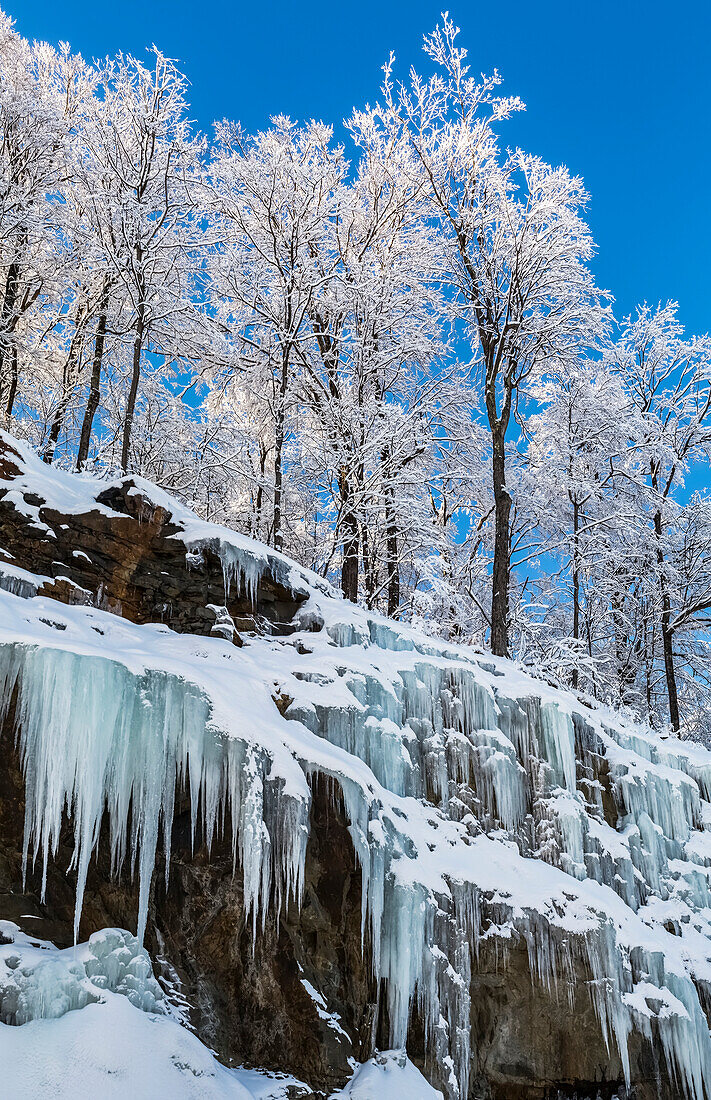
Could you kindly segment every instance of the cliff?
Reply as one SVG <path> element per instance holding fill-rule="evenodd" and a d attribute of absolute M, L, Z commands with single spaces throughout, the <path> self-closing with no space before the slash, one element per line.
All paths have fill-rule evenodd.
<path fill-rule="evenodd" d="M 439 642 L 354 607 L 306 569 L 236 533 L 206 524 L 165 493 L 136 477 L 105 483 L 48 469 L 20 442 L 3 435 L 0 444 L 0 697 L 3 729 L 0 774 L 0 919 L 7 943 L 0 954 L 0 1049 L 40 1057 L 56 1034 L 36 1025 L 89 1028 L 99 1004 L 169 1023 L 194 1044 L 174 1095 L 334 1095 L 361 1063 L 348 1095 L 369 1097 L 426 1087 L 414 1066 L 448 1099 L 529 1100 L 576 1095 L 701 1100 L 711 1094 L 711 901 L 711 754 L 698 745 L 659 735 L 553 688 L 506 661 Z M 253 1093 L 243 1065 L 290 1075 Z"/>

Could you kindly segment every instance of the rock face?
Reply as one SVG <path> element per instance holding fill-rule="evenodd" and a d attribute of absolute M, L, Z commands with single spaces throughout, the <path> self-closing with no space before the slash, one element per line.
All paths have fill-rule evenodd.
<path fill-rule="evenodd" d="M 179 792 L 173 828 L 168 887 L 159 864 L 151 888 L 147 944 L 169 991 L 187 1001 L 192 1027 L 226 1064 L 245 1064 L 287 1071 L 310 1083 L 316 1096 L 326 1096 L 349 1075 L 349 1059 L 364 1060 L 389 1044 L 385 994 L 373 977 L 371 936 L 361 937 L 362 879 L 341 801 L 324 777 L 313 780 L 303 902 L 270 912 L 254 939 L 247 920 L 241 878 L 234 874 L 231 843 L 219 839 L 209 852 L 191 842 L 189 799 Z M 224 559 L 206 531 L 198 539 L 182 517 L 130 477 L 85 493 L 63 509 L 35 483 L 26 484 L 22 449 L 4 437 L 0 459 L 0 587 L 33 586 L 25 572 L 42 577 L 38 593 L 64 603 L 89 603 L 138 623 L 163 622 L 177 632 L 220 635 L 240 645 L 240 631 L 287 634 L 307 595 L 276 554 L 263 560 L 254 590 L 229 592 Z M 625 1096 L 623 1067 L 613 1045 L 605 1042 L 587 985 L 601 978 L 574 956 L 563 989 L 531 977 L 531 958 L 525 939 L 513 931 L 504 953 L 496 936 L 481 936 L 472 977 L 470 1100 L 549 1100 Z M 73 941 L 75 871 L 70 870 L 74 837 L 67 826 L 48 870 L 46 902 L 40 902 L 40 872 L 32 869 L 23 883 L 24 783 L 13 738 L 14 718 L 12 701 L 0 740 L 0 916 L 64 947 Z M 80 928 L 81 940 L 108 924 L 136 928 L 137 892 L 127 873 L 116 881 L 104 840 L 89 871 Z M 649 1040 L 632 1036 L 629 1049 L 635 1100 L 670 1100 L 683 1094 L 669 1081 L 666 1063 Z M 604 817 L 614 827 L 618 811 L 606 761 L 592 733 L 581 722 L 576 729 L 577 783 L 598 792 Z M 433 1043 L 415 1007 L 408 1037 L 409 1054 L 440 1088 L 450 1071 L 433 1056 Z M 482 900 L 482 930 L 496 920 L 496 897 Z M 291 700 L 275 695 L 274 703 L 288 715 Z M 474 793 L 461 789 L 464 810 Z M 541 829 L 529 814 L 525 830 Z"/>
<path fill-rule="evenodd" d="M 314 840 L 309 853 L 305 899 L 301 912 L 283 913 L 278 921 L 270 920 L 254 942 L 246 924 L 241 879 L 233 874 L 230 846 L 217 844 L 208 858 L 204 848 L 191 852 L 188 806 L 175 819 L 169 890 L 156 874 L 151 901 L 151 921 L 146 945 L 154 959 L 157 973 L 171 994 L 178 988 L 190 1006 L 189 1021 L 200 1037 L 228 1065 L 245 1064 L 287 1071 L 315 1085 L 318 1095 L 330 1093 L 350 1075 L 348 1057 L 369 1056 L 357 1038 L 375 990 L 360 950 L 360 882 L 347 833 L 325 800 L 314 799 Z M 0 737 L 4 765 L 0 772 L 0 909 L 4 918 L 23 925 L 27 931 L 62 947 L 73 943 L 74 875 L 64 873 L 71 861 L 72 841 L 68 833 L 50 869 L 45 905 L 40 902 L 40 875 L 31 873 L 25 886 L 22 879 L 23 785 L 9 722 Z M 102 845 L 90 873 L 80 929 L 80 940 L 107 926 L 136 927 L 136 893 L 128 876 L 117 881 L 111 874 L 110 855 Z M 329 1013 L 319 1012 L 308 987 L 322 994 Z"/>

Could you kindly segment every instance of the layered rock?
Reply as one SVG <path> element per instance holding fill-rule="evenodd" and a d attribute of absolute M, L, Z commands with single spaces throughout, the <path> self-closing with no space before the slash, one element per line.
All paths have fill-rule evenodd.
<path fill-rule="evenodd" d="M 294 615 L 308 595 L 306 586 L 292 583 L 290 562 L 252 543 L 250 561 L 256 568 L 249 585 L 230 584 L 230 571 L 240 568 L 237 556 L 231 559 L 220 553 L 220 529 L 199 522 L 172 499 L 138 477 L 125 477 L 106 484 L 56 473 L 38 478 L 34 460 L 32 476 L 27 472 L 28 450 L 20 443 L 0 433 L 0 585 L 12 591 L 30 591 L 36 585 L 27 572 L 40 577 L 37 593 L 68 604 L 85 604 L 103 608 L 139 624 L 161 622 L 178 631 L 222 636 L 239 643 L 240 631 L 260 630 L 278 634 L 288 629 Z M 232 549 L 240 550 L 237 536 Z"/>

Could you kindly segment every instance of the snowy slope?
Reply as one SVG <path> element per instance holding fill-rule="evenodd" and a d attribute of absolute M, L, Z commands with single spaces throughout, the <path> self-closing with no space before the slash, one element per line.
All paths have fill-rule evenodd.
<path fill-rule="evenodd" d="M 344 1089 L 333 1094 L 331 1100 L 415 1100 L 441 1100 L 442 1094 L 428 1084 L 417 1069 L 406 1058 L 403 1052 L 390 1051 L 381 1053 L 368 1062 L 357 1068 L 351 1080 Z"/>
<path fill-rule="evenodd" d="M 470 979 L 481 937 L 497 939 L 504 959 L 509 944 L 524 939 L 534 980 L 562 987 L 579 959 L 590 973 L 589 993 L 605 1034 L 627 1068 L 627 1037 L 635 1030 L 655 1039 L 683 1096 L 701 1100 L 711 1089 L 711 1039 L 698 992 L 711 990 L 711 753 L 694 744 L 661 737 L 552 689 L 508 663 L 437 642 L 344 602 L 313 576 L 283 558 L 293 582 L 309 592 L 289 637 L 249 636 L 241 650 L 217 638 L 179 635 L 159 625 L 137 626 L 94 607 L 70 607 L 0 591 L 0 699 L 18 687 L 18 727 L 27 785 L 26 840 L 29 858 L 52 858 L 65 804 L 72 807 L 78 874 L 77 916 L 88 866 L 105 807 L 117 862 L 135 851 L 140 873 L 139 939 L 143 933 L 160 829 L 169 845 L 176 780 L 189 775 L 194 828 L 201 827 L 210 842 L 226 804 L 235 827 L 233 843 L 256 936 L 267 908 L 301 896 L 309 823 L 310 779 L 329 776 L 342 796 L 363 878 L 363 924 L 373 945 L 373 967 L 386 984 L 393 1048 L 406 1046 L 410 1006 L 417 997 L 431 1052 L 445 1068 L 447 1095 L 466 1096 L 470 1058 Z M 204 525 L 147 483 L 141 489 L 183 518 L 187 554 L 207 539 L 222 557 L 227 583 L 255 586 L 269 552 L 232 533 Z M 41 495 L 61 497 L 64 507 L 97 487 L 53 472 L 27 456 L 24 490 L 43 478 Z M 368 1096 L 374 1066 L 345 1095 Z"/>

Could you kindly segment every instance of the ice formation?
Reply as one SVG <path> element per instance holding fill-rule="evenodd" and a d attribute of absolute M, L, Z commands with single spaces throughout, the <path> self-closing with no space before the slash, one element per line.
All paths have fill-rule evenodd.
<path fill-rule="evenodd" d="M 109 928 L 90 936 L 89 942 L 64 950 L 22 932 L 16 924 L 0 919 L 0 1064 L 2 1068 L 2 1095 L 17 1100 L 36 1100 L 43 1096 L 58 1100 L 73 1100 L 82 1095 L 109 1100 L 176 1100 L 291 1100 L 312 1094 L 311 1089 L 292 1075 L 240 1068 L 228 1070 L 219 1064 L 209 1050 L 183 1025 L 183 1009 L 167 996 L 153 974 L 151 961 L 135 937 L 123 929 Z M 334 1093 L 332 1100 L 386 1096 L 392 1100 L 441 1100 L 441 1093 L 434 1090 L 401 1051 L 383 1052 L 364 1065 L 353 1064 L 353 1076 L 342 1092 Z M 326 1013 L 321 995 L 310 986 L 309 991 L 332 1028 L 344 1036 L 337 1017 Z"/>
<path fill-rule="evenodd" d="M 26 781 L 25 860 L 41 855 L 44 871 L 50 854 L 56 854 L 63 812 L 68 807 L 74 824 L 77 879 L 75 930 L 77 934 L 89 861 L 97 842 L 103 814 L 107 811 L 114 871 L 121 869 L 129 847 L 132 868 L 137 865 L 139 884 L 138 937 L 142 940 L 146 925 L 150 880 L 162 831 L 168 870 L 176 783 L 187 783 L 191 798 L 193 837 L 199 818 L 208 848 L 226 808 L 232 821 L 235 862 L 238 858 L 244 876 L 245 900 L 254 917 L 269 896 L 273 870 L 276 895 L 300 897 L 306 837 L 306 799 L 292 798 L 279 782 L 268 783 L 269 758 L 264 749 L 238 737 L 226 737 L 211 723 L 209 698 L 184 678 L 153 667 L 134 672 L 119 660 L 57 648 L 18 644 L 0 646 L 0 696 L 6 706 L 16 693 L 16 720 Z"/>
<path fill-rule="evenodd" d="M 442 1100 L 442 1093 L 431 1086 L 417 1069 L 405 1056 L 404 1051 L 394 1050 L 381 1052 L 372 1059 L 357 1068 L 353 1076 L 344 1089 L 333 1094 L 330 1100 L 372 1100 L 376 1097 L 388 1098 L 388 1100 Z"/>
<path fill-rule="evenodd" d="M 149 883 L 162 833 L 167 872 L 176 783 L 189 786 L 194 829 L 210 843 L 217 829 L 230 828 L 255 936 L 269 907 L 300 902 L 309 825 L 310 782 L 325 776 L 344 809 L 363 880 L 362 939 L 386 991 L 392 1048 L 405 1048 L 412 1010 L 420 1012 L 430 1050 L 445 1068 L 447 1097 L 466 1097 L 470 1059 L 470 983 L 482 938 L 497 940 L 502 957 L 514 942 L 526 943 L 532 977 L 564 997 L 573 995 L 573 973 L 587 972 L 587 989 L 609 1047 L 616 1049 L 629 1079 L 628 1038 L 633 1031 L 654 1038 L 681 1093 L 692 1100 L 711 1094 L 711 1039 L 702 1001 L 711 998 L 711 753 L 691 743 L 660 736 L 554 690 L 506 662 L 440 643 L 346 604 L 304 570 L 225 531 L 204 530 L 196 519 L 184 520 L 187 556 L 208 544 L 224 563 L 226 589 L 237 584 L 253 595 L 268 567 L 309 595 L 286 637 L 249 635 L 240 650 L 219 638 L 199 638 L 152 625 L 139 627 L 92 607 L 64 607 L 42 597 L 0 592 L 0 697 L 13 706 L 27 789 L 26 859 L 46 862 L 56 851 L 63 814 L 68 812 L 74 826 L 78 922 L 86 873 L 106 811 L 115 869 L 128 857 L 140 880 L 139 941 L 146 926 Z"/>
<path fill-rule="evenodd" d="M 92 935 L 87 943 L 74 948 L 59 950 L 46 941 L 36 941 L 21 932 L 12 922 L 0 921 L 0 1023 L 19 1026 L 35 1020 L 59 1018 L 67 1013 L 101 1001 L 104 991 L 121 994 L 135 1007 L 145 1012 L 165 1014 L 166 1010 L 163 991 L 154 976 L 150 959 L 135 937 L 122 929 L 105 929 Z"/>
<path fill-rule="evenodd" d="M 120 929 L 106 929 L 76 947 L 59 951 L 52 943 L 27 936 L 12 922 L 0 920 L 0 1064 L 2 1068 L 1 1094 L 16 1100 L 38 1100 L 39 1096 L 59 1100 L 75 1100 L 79 1095 L 107 1100 L 176 1100 L 282 1100 L 308 1092 L 294 1077 L 228 1069 L 220 1065 L 209 1050 L 180 1023 L 180 1015 L 169 1002 L 154 976 L 149 957 L 130 933 Z"/>

